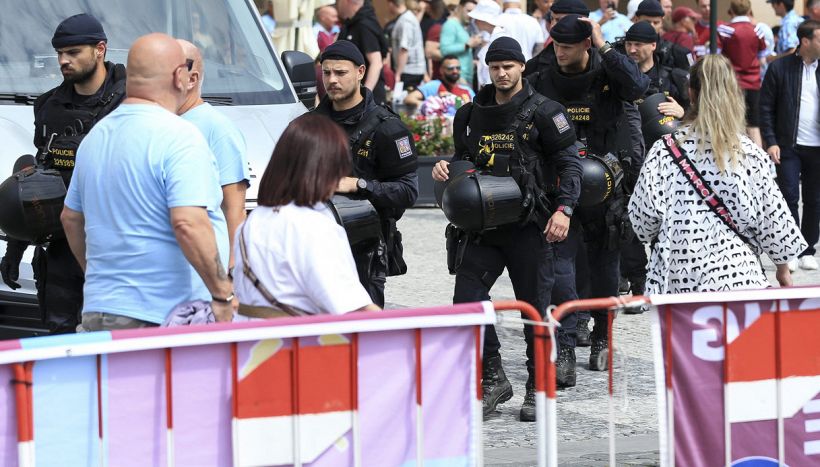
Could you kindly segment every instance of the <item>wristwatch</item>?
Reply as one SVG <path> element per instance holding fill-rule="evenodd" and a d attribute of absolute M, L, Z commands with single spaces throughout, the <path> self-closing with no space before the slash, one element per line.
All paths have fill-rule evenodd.
<path fill-rule="evenodd" d="M 236 295 L 232 292 L 225 298 L 220 298 L 212 295 L 212 300 L 217 302 L 224 303 L 230 303 L 234 300 L 235 296 Z"/>
<path fill-rule="evenodd" d="M 570 207 L 565 205 L 560 205 L 556 210 L 556 212 L 560 212 L 564 214 L 565 216 L 570 217 L 573 215 L 573 208 Z"/>
<path fill-rule="evenodd" d="M 605 42 L 599 49 L 599 53 L 602 55 L 603 55 L 609 52 L 612 48 L 611 44 L 609 42 Z"/>
<path fill-rule="evenodd" d="M 358 178 L 356 183 L 359 193 L 368 192 L 368 184 L 366 180 L 362 178 Z"/>

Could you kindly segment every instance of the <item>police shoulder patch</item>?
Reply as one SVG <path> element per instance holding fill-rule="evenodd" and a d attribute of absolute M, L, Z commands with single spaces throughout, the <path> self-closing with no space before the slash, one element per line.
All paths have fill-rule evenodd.
<path fill-rule="evenodd" d="M 562 113 L 558 113 L 552 117 L 552 119 L 560 135 L 561 134 L 569 130 L 570 126 L 564 114 Z"/>
<path fill-rule="evenodd" d="M 412 155 L 412 149 L 410 143 L 409 136 L 405 136 L 395 140 L 396 147 L 399 153 L 399 157 L 403 159 Z"/>

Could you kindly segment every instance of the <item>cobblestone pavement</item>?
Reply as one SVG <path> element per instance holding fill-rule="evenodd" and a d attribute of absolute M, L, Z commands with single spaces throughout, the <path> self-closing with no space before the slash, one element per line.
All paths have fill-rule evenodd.
<path fill-rule="evenodd" d="M 615 322 L 615 388 L 614 407 L 619 465 L 657 465 L 657 425 L 658 415 L 650 330 L 651 314 L 619 315 Z M 405 276 L 388 278 L 386 294 L 388 307 L 429 306 L 452 303 L 454 277 L 447 273 L 444 240 L 444 231 L 447 221 L 439 209 L 414 209 L 407 212 L 399 224 L 404 240 L 404 252 L 409 271 Z M 558 393 L 558 433 L 560 465 L 607 465 L 608 405 L 606 372 L 592 372 L 587 369 L 589 348 L 577 348 L 578 385 Z M 535 425 L 518 421 L 518 412 L 522 402 L 527 374 L 524 365 L 524 341 L 521 325 L 505 322 L 499 330 L 504 368 L 513 385 L 514 397 L 488 418 L 484 425 L 486 465 L 533 465 L 535 458 Z M 506 272 L 491 290 L 494 300 L 515 298 Z M 795 284 L 820 283 L 820 272 L 797 271 L 794 275 Z M 774 267 L 769 263 L 766 268 L 774 284 Z"/>

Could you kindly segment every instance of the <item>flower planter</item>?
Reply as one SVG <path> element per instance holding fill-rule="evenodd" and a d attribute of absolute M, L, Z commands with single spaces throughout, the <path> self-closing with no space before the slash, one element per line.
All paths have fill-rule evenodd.
<path fill-rule="evenodd" d="M 417 170 L 419 194 L 414 207 L 436 207 L 436 201 L 434 191 L 434 181 L 432 178 L 432 170 L 434 165 L 441 160 L 450 161 L 453 156 L 418 156 L 418 166 Z"/>

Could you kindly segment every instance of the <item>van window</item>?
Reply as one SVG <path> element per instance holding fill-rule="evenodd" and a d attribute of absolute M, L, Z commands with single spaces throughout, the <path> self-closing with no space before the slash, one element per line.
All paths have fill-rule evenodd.
<path fill-rule="evenodd" d="M 108 38 L 108 50 L 106 60 L 125 64 L 129 47 L 136 38 L 150 32 L 161 32 L 193 42 L 201 49 L 205 64 L 203 96 L 213 104 L 242 105 L 294 103 L 296 99 L 273 55 L 273 50 L 256 20 L 253 2 L 242 0 L 67 0 L 42 2 L 0 0 L 5 5 L 0 36 L 0 83 L 0 94 L 19 94 L 36 96 L 58 85 L 62 80 L 56 54 L 50 42 L 56 26 L 64 19 L 78 13 L 90 13 L 102 22 Z"/>

